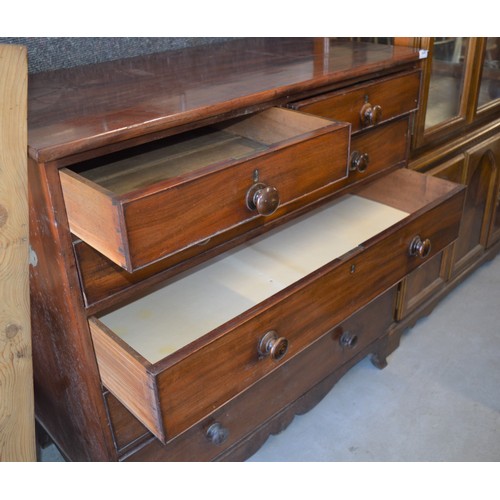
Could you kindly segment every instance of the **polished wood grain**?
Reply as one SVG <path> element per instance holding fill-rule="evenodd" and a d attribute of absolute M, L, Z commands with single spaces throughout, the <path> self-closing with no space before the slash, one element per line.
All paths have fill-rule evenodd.
<path fill-rule="evenodd" d="M 257 115 L 242 119 L 236 124 L 222 124 L 221 129 L 234 135 L 238 131 L 248 150 L 242 156 L 239 148 L 235 151 L 228 136 L 203 131 L 193 138 L 184 136 L 168 143 L 159 153 L 157 149 L 141 154 L 137 158 L 118 161 L 79 174 L 69 169 L 60 170 L 61 180 L 71 231 L 76 235 L 130 272 L 191 246 L 199 245 L 199 252 L 204 252 L 203 241 L 234 228 L 243 233 L 249 225 L 260 225 L 271 219 L 279 217 L 308 200 L 321 197 L 325 190 L 347 177 L 347 160 L 349 145 L 349 126 L 289 110 L 272 108 Z M 256 171 L 259 182 L 276 189 L 279 194 L 279 207 L 272 215 L 262 216 L 248 208 L 247 192 L 257 182 Z M 171 178 L 172 163 L 176 166 L 186 159 L 189 166 L 188 172 L 174 172 Z M 159 167 L 164 172 L 152 185 L 148 180 L 147 170 L 157 172 Z M 144 179 L 145 186 L 137 187 L 137 168 Z M 250 147 L 250 141 L 258 141 L 258 146 Z"/>
<path fill-rule="evenodd" d="M 302 355 L 295 357 L 224 405 L 214 411 L 207 417 L 165 445 L 144 435 L 133 416 L 122 406 L 114 400 L 110 416 L 114 432 L 121 436 L 133 425 L 137 431 L 128 437 L 130 443 L 136 446 L 135 453 L 128 447 L 123 460 L 191 461 L 194 454 L 199 461 L 226 459 L 242 461 L 258 449 L 270 434 L 282 431 L 296 414 L 304 413 L 317 403 L 324 396 L 347 369 L 368 355 L 378 353 L 385 357 L 392 351 L 387 342 L 387 336 L 380 332 L 386 332 L 392 320 L 396 290 L 392 289 L 371 302 L 364 308 L 325 334 L 305 349 Z M 215 422 L 222 424 L 229 432 L 227 440 L 219 445 L 210 442 L 206 436 L 207 428 Z M 359 337 L 357 344 L 351 348 L 342 347 L 339 341 L 343 332 L 351 332 Z M 301 399 L 302 395 L 312 389 L 312 395 Z M 289 414 L 283 419 L 283 412 Z"/>
<path fill-rule="evenodd" d="M 28 190 L 26 151 L 27 143 L 27 53 L 25 47 L 0 45 L 0 277 L 0 462 L 36 461 L 34 407 L 29 288 L 29 257 Z M 13 482 L 6 478 L 4 488 Z"/>
<path fill-rule="evenodd" d="M 224 122 L 223 131 L 242 135 L 237 148 L 263 140 L 290 141 L 290 125 L 300 137 L 317 117 L 303 114 L 299 121 L 275 120 L 273 135 L 258 113 L 332 92 L 348 96 L 348 89 L 370 88 L 379 80 L 418 74 L 418 50 L 321 39 L 276 39 L 243 39 L 222 45 L 142 57 L 32 76 L 30 110 L 30 165 L 32 241 L 38 264 L 32 271 L 33 324 L 35 329 L 37 417 L 70 460 L 197 460 L 245 458 L 271 434 L 284 428 L 297 412 L 306 411 L 325 394 L 349 367 L 370 353 L 377 367 L 385 367 L 387 355 L 398 346 L 400 332 L 393 329 L 394 289 L 379 302 L 374 296 L 388 289 L 423 261 L 408 254 L 408 244 L 417 233 L 432 239 L 433 249 L 426 261 L 433 259 L 457 236 L 464 189 L 405 170 L 409 135 L 415 107 L 414 98 L 390 115 L 387 122 L 355 133 L 349 146 L 367 150 L 374 161 L 366 172 L 353 172 L 329 186 L 303 191 L 273 217 L 248 219 L 246 227 L 235 226 L 194 246 L 180 246 L 177 252 L 157 262 L 151 254 L 130 274 L 71 233 L 61 181 L 68 172 L 75 192 L 90 186 L 97 198 L 113 191 L 107 183 L 120 174 L 122 165 L 106 173 L 107 179 L 83 175 L 94 167 L 106 165 L 111 157 L 134 163 L 131 155 L 155 149 L 158 142 L 176 141 L 178 135 Z M 101 316 L 138 299 L 211 258 L 350 192 L 412 212 L 405 220 L 362 243 L 359 247 L 156 363 L 147 362 L 99 323 Z M 140 175 L 123 189 L 132 201 L 154 196 L 157 186 L 201 184 L 211 166 L 202 162 L 195 167 L 152 175 L 148 186 L 140 186 Z M 290 351 L 281 361 L 257 363 L 256 344 L 272 320 L 282 332 L 291 329 Z M 358 344 L 340 348 L 340 335 L 356 327 L 348 318 L 366 304 L 371 311 L 362 317 Z M 144 211 L 155 216 L 152 205 L 138 203 L 135 217 L 137 243 L 157 230 L 141 217 Z M 218 422 L 230 432 L 222 446 L 207 440 L 207 429 Z M 179 234 L 192 230 L 193 218 L 207 213 L 197 209 L 179 225 Z M 199 186 L 196 197 L 212 207 L 218 203 Z M 249 115 L 256 120 L 243 136 L 238 129 Z M 302 148 L 289 157 L 310 156 L 314 148 Z M 293 188 L 300 190 L 310 181 L 305 172 Z M 109 232 L 122 229 L 117 218 L 108 220 Z M 276 153 L 275 146 L 265 146 L 260 157 Z M 81 214 L 89 213 L 83 196 L 78 206 Z M 136 161 L 130 172 L 149 167 Z M 136 415 L 157 433 L 157 438 L 132 414 Z M 167 210 L 159 198 L 158 210 Z M 100 219 L 99 208 L 90 214 Z M 402 91 L 392 85 L 394 95 Z M 125 406 L 108 389 L 117 393 Z M 97 231 L 98 221 L 89 233 Z"/>
<path fill-rule="evenodd" d="M 363 108 L 367 104 L 380 107 L 380 119 L 375 125 L 416 110 L 419 102 L 420 80 L 420 71 L 415 71 L 404 75 L 400 75 L 357 86 L 295 103 L 290 105 L 295 109 L 325 117 L 346 121 L 352 124 L 353 133 L 373 125 L 374 124 L 365 124 L 361 118 Z"/>
<path fill-rule="evenodd" d="M 400 291 L 397 312 L 397 319 L 401 320 L 432 295 L 437 293 L 440 289 L 444 287 L 449 278 L 451 267 L 451 259 L 453 251 L 453 245 L 451 245 L 442 252 L 434 256 L 417 269 L 411 273 L 405 278 L 400 286 Z M 466 180 L 464 155 L 460 155 L 447 161 L 428 171 L 425 175 L 430 175 L 460 184 L 465 184 Z"/>
<path fill-rule="evenodd" d="M 406 161 L 409 145 L 409 117 L 404 118 L 380 126 L 367 132 L 357 134 L 351 137 L 351 159 L 353 153 L 357 151 L 362 154 L 366 154 L 370 157 L 367 168 L 363 173 L 356 170 L 350 172 L 350 178 L 353 183 L 359 179 L 363 179 L 375 173 L 387 170 L 396 165 L 403 165 Z"/>
<path fill-rule="evenodd" d="M 225 43 L 133 58 L 47 73 L 35 74 L 30 79 L 29 124 L 29 146 L 32 157 L 41 161 L 54 160 L 107 145 L 189 124 L 193 126 L 198 122 L 230 113 L 236 115 L 289 100 L 290 96 L 317 92 L 346 80 L 359 78 L 366 73 L 388 70 L 396 65 L 416 63 L 419 51 L 410 48 L 334 41 L 297 38 L 284 39 L 276 38 L 266 39 L 250 38 Z"/>

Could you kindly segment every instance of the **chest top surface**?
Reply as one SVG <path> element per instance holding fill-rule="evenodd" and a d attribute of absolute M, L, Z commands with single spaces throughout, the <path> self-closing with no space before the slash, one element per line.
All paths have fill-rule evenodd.
<path fill-rule="evenodd" d="M 333 40 L 328 38 L 249 38 L 202 47 L 166 52 L 32 75 L 29 81 L 29 151 L 32 158 L 41 162 L 50 161 L 145 135 L 212 119 L 218 116 L 244 114 L 252 110 L 285 102 L 295 95 L 322 89 L 339 82 L 385 71 L 418 60 L 418 51 L 410 48 Z"/>

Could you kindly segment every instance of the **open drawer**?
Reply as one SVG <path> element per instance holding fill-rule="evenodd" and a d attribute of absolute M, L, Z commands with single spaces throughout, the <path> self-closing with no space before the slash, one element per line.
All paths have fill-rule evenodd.
<path fill-rule="evenodd" d="M 232 236 L 247 229 L 325 195 L 325 188 L 347 177 L 350 129 L 348 125 L 286 109 L 272 108 L 256 114 L 172 137 L 163 141 L 63 169 L 59 172 L 71 232 L 123 268 L 131 272 L 193 245 L 202 244 L 214 235 L 233 230 Z"/>
<path fill-rule="evenodd" d="M 177 435 L 294 356 L 327 331 L 399 281 L 407 274 L 452 242 L 458 234 L 465 188 L 444 180 L 401 169 L 360 188 L 355 194 L 344 196 L 236 248 L 179 276 L 151 294 L 101 317 L 91 317 L 89 321 L 102 382 L 131 412 L 163 442 Z"/>

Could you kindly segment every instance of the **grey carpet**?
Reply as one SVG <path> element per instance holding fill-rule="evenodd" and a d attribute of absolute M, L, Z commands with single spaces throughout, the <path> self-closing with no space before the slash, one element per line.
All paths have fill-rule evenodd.
<path fill-rule="evenodd" d="M 500 255 L 479 269 L 442 301 L 428 317 L 422 319 L 403 335 L 401 345 L 389 358 L 389 365 L 380 372 L 366 359 L 353 368 L 313 410 L 302 416 L 297 416 L 285 432 L 271 438 L 250 460 L 259 461 L 500 461 Z"/>

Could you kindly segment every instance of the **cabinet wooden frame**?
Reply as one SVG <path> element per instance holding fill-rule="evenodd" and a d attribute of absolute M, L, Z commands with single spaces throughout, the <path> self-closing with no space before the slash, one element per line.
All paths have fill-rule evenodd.
<path fill-rule="evenodd" d="M 499 166 L 497 159 L 499 155 L 500 143 L 498 136 L 493 136 L 466 150 L 465 155 L 466 160 L 465 169 L 467 191 L 465 201 L 464 210 L 459 237 L 454 245 L 452 264 L 452 278 L 460 275 L 484 253 L 488 244 L 488 237 L 493 215 L 493 210 L 495 206 L 496 182 Z"/>

